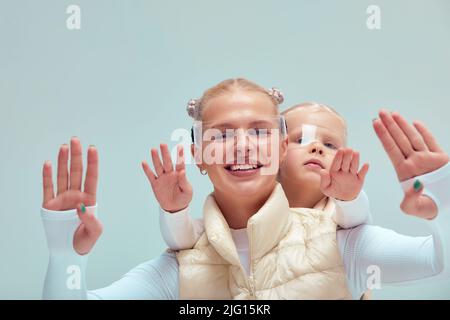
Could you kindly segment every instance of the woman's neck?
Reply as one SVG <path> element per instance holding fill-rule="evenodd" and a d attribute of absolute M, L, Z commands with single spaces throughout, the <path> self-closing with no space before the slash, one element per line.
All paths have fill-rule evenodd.
<path fill-rule="evenodd" d="M 274 187 L 270 189 L 252 196 L 243 196 L 234 194 L 232 195 L 224 193 L 219 190 L 214 190 L 214 197 L 216 202 L 229 226 L 232 229 L 242 229 L 247 227 L 247 223 L 251 216 L 258 212 L 268 199 L 273 191 Z"/>
<path fill-rule="evenodd" d="M 310 184 L 309 185 L 297 184 L 290 183 L 289 181 L 283 181 L 282 186 L 288 200 L 290 208 L 313 208 L 321 200 L 326 196 L 320 191 L 320 188 L 312 188 Z"/>

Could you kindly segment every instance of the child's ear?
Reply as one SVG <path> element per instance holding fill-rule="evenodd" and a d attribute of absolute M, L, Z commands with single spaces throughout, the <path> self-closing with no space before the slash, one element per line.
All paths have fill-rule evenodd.
<path fill-rule="evenodd" d="M 195 145 L 193 144 L 191 144 L 191 153 L 192 157 L 194 160 L 194 161 L 199 169 L 202 170 L 202 168 L 201 161 L 197 161 L 195 152 L 196 154 Z M 200 150 L 197 150 L 197 152 L 200 152 Z"/>

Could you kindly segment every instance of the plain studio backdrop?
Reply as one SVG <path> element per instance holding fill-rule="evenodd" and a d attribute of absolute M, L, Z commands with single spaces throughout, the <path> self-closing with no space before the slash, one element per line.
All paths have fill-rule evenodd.
<path fill-rule="evenodd" d="M 75 135 L 81 138 L 84 152 L 90 143 L 98 147 L 100 158 L 100 179 L 98 189 L 99 215 L 104 225 L 104 233 L 89 258 L 87 282 L 90 289 L 106 286 L 138 264 L 161 253 L 165 248 L 159 229 L 158 206 L 139 163 L 144 159 L 150 160 L 149 149 L 167 141 L 172 148 L 178 141 L 171 141 L 171 133 L 178 128 L 190 128 L 192 122 L 185 112 L 186 101 L 199 96 L 207 88 L 226 78 L 244 76 L 267 87 L 278 86 L 286 96 L 282 109 L 303 101 L 318 101 L 335 107 L 349 122 L 349 146 L 361 151 L 363 161 L 369 161 L 371 166 L 364 188 L 369 196 L 375 224 L 409 235 L 427 235 L 429 231 L 421 220 L 401 214 L 399 205 L 402 195 L 395 173 L 370 124 L 381 107 L 400 112 L 410 120 L 421 119 L 429 126 L 445 150 L 450 153 L 448 121 L 450 117 L 450 0 L 403 0 L 289 1 L 209 1 L 205 0 L 179 1 L 32 1 L 0 0 L 0 148 L 1 152 L 0 181 L 0 299 L 40 299 L 48 259 L 48 251 L 40 217 L 42 198 L 42 164 L 49 158 L 55 167 L 58 147 Z M 450 298 L 450 280 L 403 287 L 382 286 L 381 290 L 373 290 L 377 299 Z M 199 218 L 204 199 L 212 189 L 209 179 L 201 175 L 195 166 L 188 165 L 188 177 L 195 188 L 192 213 Z M 81 30 L 67 29 L 67 7 L 77 4 L 81 11 Z M 381 11 L 381 29 L 371 31 L 367 26 L 369 5 L 377 5 Z"/>

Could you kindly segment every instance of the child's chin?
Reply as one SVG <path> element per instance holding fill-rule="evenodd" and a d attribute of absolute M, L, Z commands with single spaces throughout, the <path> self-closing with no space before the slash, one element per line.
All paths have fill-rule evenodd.
<path fill-rule="evenodd" d="M 311 170 L 305 170 L 302 174 L 301 180 L 309 183 L 316 184 L 320 184 L 321 178 L 319 171 Z"/>

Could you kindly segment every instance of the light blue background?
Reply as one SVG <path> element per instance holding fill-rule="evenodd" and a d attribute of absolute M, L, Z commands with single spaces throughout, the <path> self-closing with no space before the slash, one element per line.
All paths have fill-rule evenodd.
<path fill-rule="evenodd" d="M 90 258 L 87 285 L 92 289 L 107 285 L 139 263 L 157 255 L 164 249 L 158 226 L 158 207 L 140 165 L 141 160 L 149 158 L 149 148 L 168 141 L 174 128 L 189 128 L 191 122 L 184 110 L 188 99 L 199 96 L 205 89 L 226 78 L 244 76 L 267 87 L 278 85 L 286 95 L 285 107 L 303 101 L 314 100 L 332 105 L 348 120 L 350 144 L 361 151 L 364 160 L 370 161 L 371 167 L 365 188 L 370 198 L 376 224 L 410 235 L 428 234 L 422 222 L 402 214 L 398 208 L 402 194 L 389 161 L 371 128 L 371 120 L 381 106 L 399 111 L 411 119 L 420 119 L 429 125 L 445 150 L 450 151 L 448 120 L 450 116 L 450 0 L 421 1 L 417 0 L 377 1 L 356 0 L 336 1 L 209 1 L 205 0 L 177 1 L 12 1 L 0 0 L 0 148 L 1 152 L 0 181 L 0 299 L 39 299 L 47 264 L 48 252 L 39 214 L 42 199 L 41 170 L 44 160 L 49 159 L 55 164 L 59 145 L 68 141 L 73 134 L 79 136 L 84 146 L 95 144 L 100 151 L 99 213 L 106 229 Z M 373 293 L 376 299 L 450 298 L 450 281 L 399 288 L 386 287 Z M 199 174 L 194 166 L 189 166 L 188 175 L 195 188 L 194 215 L 199 217 L 203 200 L 211 189 L 209 180 Z M 366 9 L 371 3 L 381 6 L 382 30 L 371 31 L 366 28 Z M 81 6 L 81 31 L 69 31 L 66 27 L 66 8 L 70 3 Z"/>

